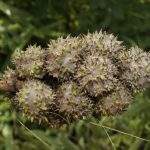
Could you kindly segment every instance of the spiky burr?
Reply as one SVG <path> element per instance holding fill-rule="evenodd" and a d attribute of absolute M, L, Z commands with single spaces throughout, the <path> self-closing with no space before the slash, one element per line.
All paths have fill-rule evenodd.
<path fill-rule="evenodd" d="M 30 46 L 25 50 L 27 51 L 17 51 L 14 56 L 12 61 L 13 61 L 14 64 L 18 73 L 19 77 L 26 78 L 42 78 L 45 72 L 46 71 L 42 68 L 44 68 L 45 58 L 44 51 L 40 46 L 32 45 L 34 46 Z"/>
<path fill-rule="evenodd" d="M 129 104 L 130 104 L 135 93 L 141 91 L 150 86 L 150 53 L 144 52 L 139 47 L 133 47 L 128 49 L 124 46 L 122 41 L 118 41 L 117 37 L 112 34 L 108 34 L 105 32 L 99 31 L 101 32 L 90 33 L 76 37 L 67 36 L 66 38 L 61 37 L 55 40 L 51 40 L 46 49 L 43 49 L 39 46 L 31 46 L 26 49 L 26 51 L 19 51 L 15 53 L 13 59 L 14 69 L 7 69 L 0 81 L 0 92 L 5 94 L 10 97 L 17 108 L 27 117 L 31 119 L 42 123 L 52 127 L 59 127 L 66 123 L 70 123 L 76 120 L 89 118 L 93 115 L 111 115 L 115 116 L 120 114 L 127 109 Z"/>
<path fill-rule="evenodd" d="M 76 77 L 76 78 L 83 89 L 88 92 L 91 96 L 95 96 L 95 97 L 103 94 L 103 93 L 111 91 L 114 88 L 117 81 L 117 80 L 114 76 L 118 71 L 114 64 L 112 62 L 108 57 L 100 55 L 98 52 L 96 53 L 92 51 L 91 51 L 84 60 L 77 70 Z"/>
<path fill-rule="evenodd" d="M 129 92 L 128 91 L 123 85 L 119 84 L 117 85 L 116 85 L 115 89 L 112 93 L 102 97 L 98 102 L 97 105 L 96 113 L 106 115 L 110 115 L 108 116 L 114 115 L 112 116 L 120 114 L 122 111 L 126 110 L 128 106 L 131 102 L 132 98 L 133 98 L 131 93 Z"/>
<path fill-rule="evenodd" d="M 70 36 L 67 36 L 65 39 L 61 37 L 56 40 L 51 40 L 49 44 L 48 43 L 47 55 L 46 68 L 47 72 L 57 78 L 63 79 L 65 80 L 71 77 L 75 72 L 76 67 L 79 60 L 79 54 L 78 56 L 80 49 L 80 41 L 79 37 L 76 37 L 74 38 Z"/>
<path fill-rule="evenodd" d="M 118 57 L 121 63 L 122 69 L 122 73 L 121 77 L 125 83 L 131 87 L 134 92 L 142 91 L 150 85 L 150 53 L 143 52 L 140 48 L 136 47 L 133 47 L 129 49 L 129 50 L 122 53 Z"/>
<path fill-rule="evenodd" d="M 59 112 L 68 120 L 71 121 L 79 119 L 87 118 L 86 117 L 92 114 L 92 106 L 93 106 L 91 101 L 85 96 L 84 95 L 79 89 L 77 84 L 73 82 L 68 82 L 70 83 L 63 84 L 58 91 L 57 95 L 58 101 Z"/>
<path fill-rule="evenodd" d="M 21 89 L 17 92 L 15 99 L 17 106 L 22 113 L 26 116 L 29 117 L 33 122 L 33 120 L 37 120 L 40 122 L 44 120 L 45 121 L 47 121 L 47 119 L 45 115 L 46 112 L 50 107 L 52 110 L 54 106 L 55 108 L 55 94 L 53 90 L 48 86 L 41 82 L 36 80 L 30 80 L 26 82 L 25 82 Z"/>
<path fill-rule="evenodd" d="M 6 71 L 5 69 L 5 71 L 1 78 L 0 83 L 0 89 L 2 92 L 6 92 L 4 91 L 8 92 L 7 91 L 11 93 L 11 92 L 15 91 L 14 87 L 14 83 L 16 79 L 15 76 L 16 75 L 15 71 L 9 68 L 8 67 Z"/>

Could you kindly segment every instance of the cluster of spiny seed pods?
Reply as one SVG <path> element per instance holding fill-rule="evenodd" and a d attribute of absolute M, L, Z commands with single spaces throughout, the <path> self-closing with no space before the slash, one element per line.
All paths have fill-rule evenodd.
<path fill-rule="evenodd" d="M 132 99 L 134 93 L 141 91 L 148 87 L 150 84 L 150 53 L 143 52 L 142 50 L 137 47 L 133 47 L 128 50 L 114 35 L 104 32 L 95 32 L 95 33 L 74 37 L 68 36 L 65 38 L 60 37 L 56 40 L 51 40 L 46 49 L 43 49 L 39 46 L 30 46 L 24 51 L 19 51 L 15 53 L 12 59 L 14 66 L 10 69 L 8 68 L 4 73 L 0 82 L 0 91 L 10 97 L 11 100 L 15 105 L 23 114 L 31 119 L 39 122 L 46 123 L 52 127 L 56 127 L 78 119 L 84 119 L 93 115 L 94 114 L 101 115 L 116 115 L 125 110 Z"/>

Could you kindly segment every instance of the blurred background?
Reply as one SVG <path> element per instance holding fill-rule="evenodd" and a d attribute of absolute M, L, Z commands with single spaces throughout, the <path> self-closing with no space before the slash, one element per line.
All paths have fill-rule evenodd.
<path fill-rule="evenodd" d="M 52 38 L 54 39 L 60 36 L 70 34 L 74 36 L 81 34 L 85 34 L 89 31 L 92 32 L 101 30 L 105 30 L 109 33 L 113 33 L 118 36 L 119 40 L 123 40 L 125 45 L 129 47 L 133 45 L 137 45 L 146 51 L 150 51 L 150 0 L 68 0 L 0 0 L 0 72 L 2 73 L 10 63 L 10 56 L 18 49 L 25 49 L 28 45 L 37 43 L 44 47 L 45 47 L 47 42 Z M 90 123 L 91 122 L 99 123 L 94 118 L 86 121 L 78 121 L 69 126 L 65 126 L 59 129 L 48 129 L 32 123 L 24 118 L 17 112 L 13 108 L 5 99 L 4 95 L 0 95 L 0 150 L 50 150 L 48 149 L 57 150 L 112 150 L 114 149 L 104 129 L 100 126 L 96 126 Z M 115 117 L 101 117 L 100 120 L 103 125 L 135 135 L 143 138 L 150 139 L 150 89 L 147 90 L 135 96 L 135 98 L 128 110 L 119 116 Z M 121 134 L 116 131 L 108 130 L 107 131 L 113 143 L 117 150 L 150 150 L 150 142 L 146 142 L 130 136 Z M 27 131 L 17 120 L 17 119 L 21 120 L 31 131 Z M 49 147 L 40 141 L 40 139 L 44 141 L 49 145 Z M 35 138 L 34 134 L 40 138 L 39 139 Z"/>

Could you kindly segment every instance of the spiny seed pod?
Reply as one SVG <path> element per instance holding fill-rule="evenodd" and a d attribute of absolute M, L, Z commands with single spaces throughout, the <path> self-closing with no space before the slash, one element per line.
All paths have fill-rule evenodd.
<path fill-rule="evenodd" d="M 78 119 L 84 118 L 90 115 L 91 115 L 92 111 L 92 104 L 89 99 L 81 94 L 79 90 L 77 85 L 75 83 L 71 82 L 70 83 L 64 84 L 60 87 L 58 94 L 58 104 L 60 113 L 68 120 L 71 121 Z"/>
<path fill-rule="evenodd" d="M 83 89 L 84 89 L 89 92 L 91 96 L 96 96 L 101 95 L 105 92 L 109 92 L 110 91 L 114 88 L 117 81 L 117 80 L 114 76 L 116 73 L 117 75 L 117 69 L 113 64 L 111 61 L 111 60 L 104 56 L 99 55 L 98 53 L 94 53 L 92 50 L 91 52 L 85 59 L 82 65 L 79 66 L 76 77 L 78 81 L 82 88 Z"/>
<path fill-rule="evenodd" d="M 123 72 L 123 73 L 121 77 L 124 81 L 125 83 L 129 84 L 131 88 L 132 88 L 134 92 L 140 91 L 149 86 L 150 84 L 150 53 L 143 52 L 142 50 L 137 47 L 132 47 L 132 48 L 125 52 L 119 55 L 119 58 L 122 66 Z"/>
<path fill-rule="evenodd" d="M 55 104 L 55 94 L 53 90 L 48 86 L 41 82 L 37 80 L 28 80 L 24 85 L 19 91 L 16 95 L 15 101 L 19 104 L 18 105 L 19 110 L 21 110 L 23 114 L 28 117 L 32 120 L 39 120 L 39 122 L 43 121 L 43 120 L 47 121 L 47 119 L 45 116 L 45 112 L 49 109 L 47 108 L 52 108 Z"/>
<path fill-rule="evenodd" d="M 118 85 L 115 90 L 114 92 L 113 92 L 109 95 L 102 97 L 99 101 L 97 105 L 98 105 L 98 107 L 96 111 L 100 114 L 107 115 L 116 115 L 121 113 L 119 112 L 125 111 L 127 107 L 132 99 L 132 95 L 128 92 L 126 88 L 121 85 Z"/>
<path fill-rule="evenodd" d="M 34 46 L 30 46 L 25 50 L 27 51 L 17 51 L 14 56 L 13 58 L 13 62 L 15 65 L 16 69 L 18 72 L 19 77 L 26 78 L 42 78 L 45 72 L 44 68 L 43 70 L 45 60 L 44 60 L 45 58 L 44 53 L 44 49 L 43 51 L 39 45 L 38 48 L 35 44 Z"/>
<path fill-rule="evenodd" d="M 66 39 L 64 39 L 61 37 L 56 40 L 51 40 L 49 45 L 48 46 L 48 52 L 46 64 L 47 64 L 46 67 L 49 74 L 54 76 L 54 77 L 62 79 L 66 79 L 70 78 L 72 74 L 74 74 L 77 63 L 79 60 L 78 56 L 78 52 L 80 49 L 80 42 L 79 38 L 74 38 L 69 36 L 68 35 Z"/>
<path fill-rule="evenodd" d="M 145 52 L 136 47 L 128 50 L 125 47 L 114 35 L 99 31 L 101 32 L 89 33 L 86 35 L 75 37 L 67 36 L 67 38 L 59 38 L 56 40 L 51 40 L 46 51 L 34 45 L 29 47 L 26 51 L 22 51 L 15 53 L 13 61 L 15 70 L 8 69 L 4 74 L 3 78 L 0 81 L 0 91 L 12 98 L 12 101 L 20 111 L 32 120 L 41 121 L 52 127 L 58 127 L 64 124 L 70 123 L 78 119 L 84 119 L 94 114 L 115 115 L 119 114 L 126 109 L 131 100 L 134 93 L 143 90 L 150 85 L 150 54 Z"/>
<path fill-rule="evenodd" d="M 6 91 L 6 94 L 11 95 L 11 93 L 16 91 L 15 85 L 16 83 L 17 77 L 16 79 L 16 74 L 15 70 L 13 70 L 9 68 L 7 68 L 7 69 L 2 76 L 0 82 L 0 92 L 5 93 Z"/>
<path fill-rule="evenodd" d="M 122 45 L 123 42 L 122 41 L 118 41 L 116 37 L 112 34 L 108 34 L 105 32 L 99 31 L 101 32 L 89 33 L 87 35 L 83 36 L 81 42 L 82 40 L 82 50 L 83 48 L 82 55 L 85 56 L 86 56 L 88 52 L 95 51 L 93 52 L 98 52 L 102 55 L 108 55 L 106 56 L 113 58 L 114 56 L 114 58 L 118 56 L 118 54 L 122 52 L 123 50 L 124 52 L 125 46 Z"/>

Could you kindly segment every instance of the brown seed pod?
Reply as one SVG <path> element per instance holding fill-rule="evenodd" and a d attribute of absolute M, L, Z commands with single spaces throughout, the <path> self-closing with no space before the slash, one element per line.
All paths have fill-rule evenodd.
<path fill-rule="evenodd" d="M 142 51 L 140 48 L 136 47 L 132 47 L 132 48 L 125 52 L 120 54 L 119 57 L 122 66 L 123 72 L 123 74 L 121 76 L 125 83 L 129 85 L 133 90 L 135 92 L 143 90 L 149 86 L 150 86 L 150 54 Z"/>
<path fill-rule="evenodd" d="M 45 122 L 52 127 L 58 127 L 64 124 L 70 123 L 78 119 L 83 119 L 88 117 L 95 113 L 105 115 L 117 115 L 126 109 L 132 98 L 132 93 L 143 90 L 150 85 L 150 54 L 143 51 L 137 47 L 132 48 L 128 50 L 123 46 L 121 41 L 118 41 L 114 35 L 99 31 L 101 32 L 89 33 L 86 35 L 75 37 L 67 36 L 67 38 L 59 38 L 56 40 L 51 40 L 46 51 L 39 46 L 30 46 L 26 51 L 22 51 L 15 53 L 13 60 L 16 70 L 8 69 L 4 74 L 4 75 L 0 81 L 0 91 L 6 94 L 16 96 L 12 101 L 19 109 L 24 114 L 32 120 L 34 119 L 40 122 Z"/>
<path fill-rule="evenodd" d="M 82 88 L 83 89 L 84 89 L 92 96 L 97 96 L 101 95 L 105 92 L 109 92 L 114 88 L 117 81 L 117 80 L 114 76 L 116 73 L 117 75 L 117 69 L 113 64 L 111 60 L 104 56 L 99 55 L 99 54 L 92 51 L 85 59 L 82 65 L 77 69 L 77 73 L 76 78 Z"/>
<path fill-rule="evenodd" d="M 40 46 L 32 45 L 34 46 L 30 46 L 25 50 L 27 51 L 17 51 L 14 55 L 13 60 L 12 60 L 15 66 L 18 73 L 19 77 L 26 78 L 42 78 L 45 73 L 44 65 L 45 61 L 45 52 Z"/>
<path fill-rule="evenodd" d="M 132 95 L 128 92 L 126 88 L 121 85 L 118 85 L 115 90 L 115 91 L 111 93 L 111 94 L 101 98 L 98 103 L 97 106 L 96 112 L 99 114 L 108 115 L 108 116 L 112 115 L 115 116 L 126 110 L 126 109 L 130 103 L 132 99 Z"/>
<path fill-rule="evenodd" d="M 69 121 L 69 122 L 74 120 L 81 119 L 85 118 L 91 115 L 92 113 L 92 104 L 90 100 L 81 93 L 80 92 L 77 85 L 75 83 L 71 82 L 65 84 L 63 84 L 58 91 L 59 91 L 57 97 L 58 101 L 58 105 L 60 114 L 62 114 L 65 119 Z"/>
<path fill-rule="evenodd" d="M 125 50 L 125 46 L 121 44 L 123 43 L 122 41 L 118 41 L 117 37 L 112 34 L 108 34 L 105 32 L 99 31 L 101 32 L 89 33 L 86 35 L 82 36 L 81 44 L 82 46 L 83 52 L 82 50 L 82 55 L 85 56 L 90 52 L 93 51 L 93 53 L 99 53 L 101 55 L 107 55 L 107 57 L 114 58 L 115 58 L 119 55 L 118 54 Z"/>
<path fill-rule="evenodd" d="M 71 77 L 71 75 L 75 73 L 76 63 L 77 63 L 79 58 L 78 57 L 78 52 L 80 49 L 80 42 L 79 38 L 74 38 L 70 36 L 66 36 L 68 37 L 64 39 L 61 37 L 56 40 L 51 40 L 49 45 L 48 46 L 48 52 L 46 64 L 47 72 L 51 75 L 52 75 L 57 78 L 63 79 L 63 80 L 67 79 Z"/>
<path fill-rule="evenodd" d="M 7 69 L 2 76 L 0 82 L 0 91 L 1 93 L 5 93 L 7 96 L 11 96 L 13 92 L 16 92 L 16 85 L 17 79 L 15 70 L 13 70 L 9 68 L 7 68 Z"/>
<path fill-rule="evenodd" d="M 32 120 L 30 121 L 37 120 L 40 122 L 44 120 L 44 121 L 48 121 L 45 115 L 46 111 L 51 108 L 51 111 L 55 104 L 55 94 L 53 90 L 48 86 L 41 82 L 37 80 L 30 80 L 26 82 L 25 83 L 16 95 L 14 102 L 17 103 L 17 106 L 22 113 L 26 116 Z"/>

